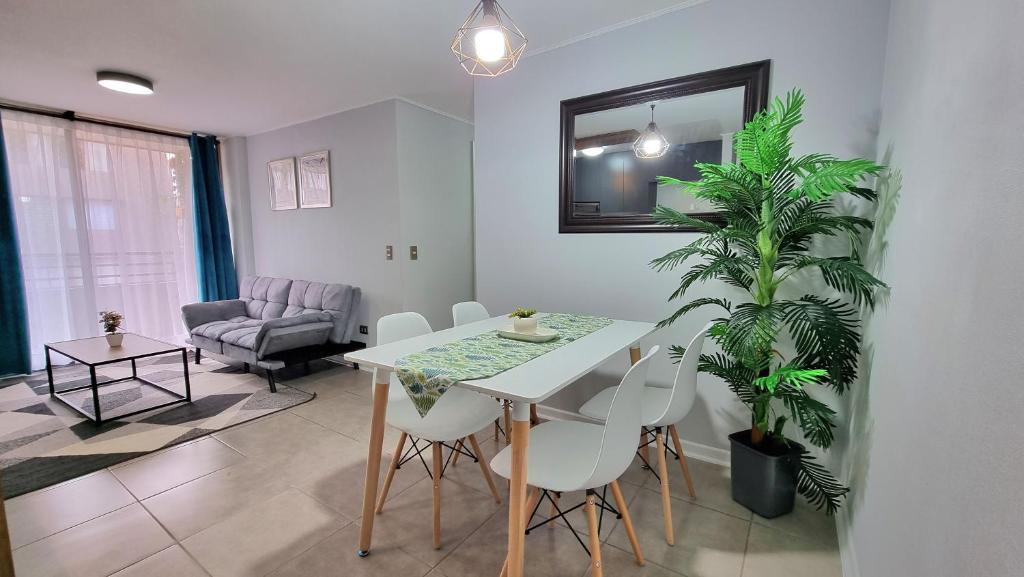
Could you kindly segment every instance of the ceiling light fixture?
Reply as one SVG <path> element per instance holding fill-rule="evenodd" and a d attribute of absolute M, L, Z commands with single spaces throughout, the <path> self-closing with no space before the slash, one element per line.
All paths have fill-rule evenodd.
<path fill-rule="evenodd" d="M 472 76 L 497 76 L 513 69 L 525 50 L 527 39 L 504 9 L 496 0 L 481 0 L 457 32 L 451 44 L 451 50 L 457 57 L 461 66 Z"/>
<path fill-rule="evenodd" d="M 584 155 L 590 157 L 595 157 L 600 155 L 604 152 L 605 146 L 599 146 L 597 147 L 593 147 L 582 149 L 580 152 Z"/>
<path fill-rule="evenodd" d="M 97 82 L 102 86 L 108 89 L 124 93 L 140 95 L 148 95 L 154 93 L 152 81 L 136 75 L 108 70 L 97 71 Z"/>
<path fill-rule="evenodd" d="M 647 127 L 633 143 L 633 148 L 637 158 L 656 158 L 660 157 L 666 153 L 670 145 L 666 137 L 662 134 L 654 120 L 654 112 L 655 104 L 651 104 L 651 121 Z"/>

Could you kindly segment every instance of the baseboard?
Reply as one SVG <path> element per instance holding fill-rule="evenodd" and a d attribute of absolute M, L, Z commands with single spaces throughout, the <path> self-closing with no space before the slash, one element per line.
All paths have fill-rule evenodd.
<path fill-rule="evenodd" d="M 842 573 L 843 577 L 860 577 L 861 574 L 859 570 L 858 560 L 850 531 L 850 521 L 848 508 L 849 504 L 847 501 L 846 506 L 839 509 L 836 515 L 837 538 L 839 545 Z"/>
<path fill-rule="evenodd" d="M 687 457 L 726 467 L 731 467 L 730 453 L 728 450 L 683 440 L 684 451 Z M 538 415 L 549 420 L 572 420 L 588 422 L 594 422 L 593 420 L 574 412 L 543 405 L 538 405 Z"/>

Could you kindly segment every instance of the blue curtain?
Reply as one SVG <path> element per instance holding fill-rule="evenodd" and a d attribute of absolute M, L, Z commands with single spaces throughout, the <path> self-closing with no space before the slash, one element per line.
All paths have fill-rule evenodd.
<path fill-rule="evenodd" d="M 26 302 L 16 224 L 2 125 L 0 121 L 0 271 L 4 271 L 0 275 L 0 375 L 23 374 L 30 372 L 30 356 L 29 333 Z"/>
<path fill-rule="evenodd" d="M 199 136 L 193 133 L 189 139 L 192 158 L 194 209 L 199 296 L 201 301 L 212 301 L 238 298 L 238 288 L 223 189 L 219 167 L 216 136 Z"/>

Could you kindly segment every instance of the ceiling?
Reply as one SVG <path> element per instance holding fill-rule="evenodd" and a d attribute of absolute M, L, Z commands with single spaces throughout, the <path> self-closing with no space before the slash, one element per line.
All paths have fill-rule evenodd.
<path fill-rule="evenodd" d="M 167 0 L 0 0 L 0 99 L 33 104 L 181 130 L 196 130 L 225 136 L 253 134 L 394 97 L 409 99 L 459 118 L 473 119 L 472 82 L 449 51 L 451 37 L 475 4 L 472 0 Z M 657 0 L 503 0 L 503 4 L 529 39 L 528 55 L 620 25 L 704 1 Z M 104 68 L 136 73 L 154 80 L 156 95 L 139 97 L 114 93 L 96 85 L 95 71 Z M 528 57 L 520 61 L 520 68 L 531 65 Z"/>

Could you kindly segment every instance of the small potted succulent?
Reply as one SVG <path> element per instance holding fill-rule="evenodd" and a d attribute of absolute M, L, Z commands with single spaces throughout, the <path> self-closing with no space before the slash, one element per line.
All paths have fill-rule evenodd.
<path fill-rule="evenodd" d="M 537 319 L 533 316 L 538 312 L 534 309 L 518 308 L 507 316 L 513 319 L 513 327 L 515 332 L 525 334 L 532 334 L 536 333 L 537 327 Z"/>
<path fill-rule="evenodd" d="M 125 318 L 120 312 L 114 311 L 101 311 L 99 314 L 100 318 L 100 322 L 103 326 L 108 345 L 112 348 L 121 347 L 124 335 L 125 334 L 117 332 Z"/>

